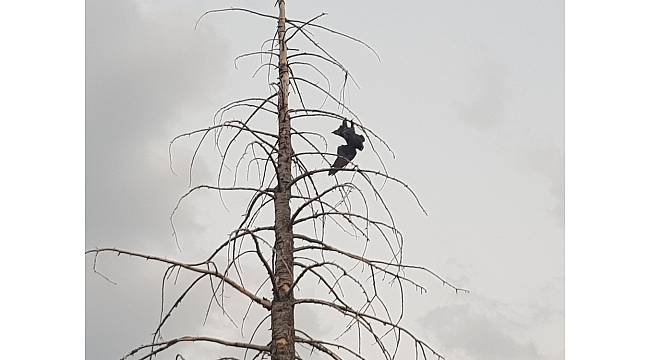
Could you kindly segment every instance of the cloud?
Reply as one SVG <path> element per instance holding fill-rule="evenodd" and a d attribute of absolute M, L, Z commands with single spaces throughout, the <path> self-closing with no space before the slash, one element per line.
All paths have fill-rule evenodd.
<path fill-rule="evenodd" d="M 471 289 L 471 300 L 482 294 L 496 300 L 461 303 L 436 297 L 407 298 L 408 309 L 426 314 L 426 327 L 449 359 L 536 359 L 563 355 L 563 293 L 557 291 L 557 284 L 543 294 L 529 295 L 531 291 L 555 276 L 563 286 L 563 253 L 562 224 L 554 223 L 549 210 L 562 214 L 563 184 L 563 95 L 561 6 L 556 2 L 500 0 L 489 3 L 475 0 L 464 2 L 407 1 L 397 9 L 390 2 L 378 3 L 374 15 L 358 22 L 358 14 L 368 10 L 363 2 L 336 1 L 327 3 L 328 23 L 372 42 L 383 53 L 380 65 L 369 55 L 344 41 L 329 44 L 362 84 L 362 91 L 351 93 L 352 105 L 365 122 L 380 132 L 397 152 L 398 161 L 387 160 L 391 173 L 408 181 L 418 193 L 431 214 L 426 219 L 416 212 L 413 201 L 402 193 L 387 191 L 397 222 L 406 235 L 408 261 L 425 265 Z M 167 218 L 179 195 L 187 189 L 187 179 L 180 170 L 191 142 L 183 142 L 175 151 L 180 176 L 171 175 L 166 151 L 170 138 L 182 131 L 208 125 L 215 108 L 235 98 L 261 94 L 267 87 L 254 85 L 248 72 L 240 71 L 241 79 L 227 71 L 236 52 L 256 49 L 261 39 L 274 31 L 274 24 L 241 15 L 211 17 L 194 32 L 195 17 L 215 2 L 88 0 L 86 24 L 86 215 L 87 247 L 118 246 L 182 259 L 198 256 L 229 231 L 239 214 L 235 205 L 231 214 L 223 211 L 213 194 L 202 193 L 184 204 L 177 221 L 184 253 L 177 253 Z M 131 258 L 100 257 L 99 268 L 120 283 L 114 287 L 92 273 L 92 261 L 86 264 L 87 358 L 112 359 L 148 340 L 158 315 L 161 267 Z M 186 331 L 236 338 L 240 333 L 216 316 L 201 327 L 206 293 L 201 290 L 182 304 L 181 317 L 169 324 L 168 336 Z M 313 325 L 316 335 L 325 337 L 340 330 L 331 313 L 311 308 L 297 313 L 299 326 Z M 306 0 L 291 6 L 290 17 L 309 16 L 322 10 L 322 1 Z M 200 345 L 178 348 L 188 359 L 227 352 L 223 349 Z M 202 177 L 215 167 L 214 160 L 202 152 L 198 166 Z M 329 123 L 298 123 L 310 130 L 329 129 Z M 236 295 L 228 300 L 235 309 L 243 304 Z M 358 155 L 360 164 L 368 165 L 368 151 Z M 302 294 L 319 295 L 315 286 Z M 400 18 L 398 29 L 386 25 Z M 459 266 L 448 265 L 450 259 L 457 259 Z M 252 57 L 245 64 L 256 68 Z"/>
<path fill-rule="evenodd" d="M 455 358 L 457 354 L 468 360 L 478 359 L 485 360 L 532 360 L 541 358 L 534 344 L 530 341 L 521 341 L 503 331 L 503 318 L 492 317 L 476 312 L 467 304 L 437 308 L 431 312 L 422 320 L 444 347 L 448 358 Z"/>
<path fill-rule="evenodd" d="M 494 359 L 513 360 L 558 359 L 564 356 L 564 333 L 563 329 L 564 317 L 564 282 L 562 278 L 549 279 L 546 284 L 531 291 L 528 298 L 518 302 L 506 301 L 486 297 L 477 292 L 461 297 L 451 296 L 438 303 L 444 304 L 429 311 L 420 319 L 419 324 L 435 341 L 447 358 L 455 358 L 471 360 L 490 360 Z"/>
<path fill-rule="evenodd" d="M 156 243 L 169 240 L 171 231 L 165 221 L 186 178 L 172 176 L 165 151 L 171 137 L 188 125 L 207 118 L 211 104 L 207 95 L 214 92 L 223 67 L 221 58 L 208 30 L 195 32 L 192 27 L 196 12 L 176 7 L 158 8 L 158 12 L 152 15 L 143 14 L 133 1 L 89 1 L 87 5 L 86 150 L 87 241 L 90 245 L 109 241 L 115 244 L 131 244 L 137 239 Z"/>
<path fill-rule="evenodd" d="M 169 168 L 166 150 L 171 137 L 187 126 L 204 121 L 210 114 L 212 102 L 209 96 L 220 87 L 225 58 L 219 52 L 219 40 L 208 25 L 195 32 L 193 27 L 198 8 L 182 4 L 141 8 L 136 1 L 119 0 L 111 1 L 89 0 L 86 4 L 86 247 L 115 246 L 165 255 L 177 255 L 168 218 L 178 195 L 186 187 L 186 178 L 173 176 Z M 109 256 L 100 256 L 98 268 L 119 283 L 115 287 L 92 273 L 92 257 L 86 263 L 86 357 L 94 359 L 113 359 L 149 340 L 159 317 L 161 275 L 165 268 L 136 260 Z M 202 218 L 194 213 L 199 205 L 195 203 L 183 208 L 183 215 L 177 220 L 188 246 L 196 235 L 207 231 Z M 169 326 L 170 332 L 189 328 L 193 334 L 201 324 L 200 316 L 182 316 Z M 191 309 L 204 309 L 204 297 L 186 299 L 183 304 Z"/>

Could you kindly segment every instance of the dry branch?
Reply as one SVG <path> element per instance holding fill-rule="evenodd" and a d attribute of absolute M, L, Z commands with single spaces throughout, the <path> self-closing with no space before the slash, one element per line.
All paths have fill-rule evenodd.
<path fill-rule="evenodd" d="M 97 257 L 102 253 L 123 254 L 168 265 L 162 279 L 160 319 L 153 333 L 152 343 L 134 348 L 125 358 L 148 352 L 140 359 L 148 359 L 181 342 L 210 342 L 245 350 L 244 360 L 250 350 L 256 351 L 253 359 L 291 360 L 304 358 L 296 350 L 296 344 L 332 359 L 343 359 L 343 354 L 359 359 L 367 359 L 361 348 L 362 332 L 368 333 L 386 360 L 395 360 L 404 336 L 413 341 L 415 357 L 431 355 L 442 358 L 433 348 L 400 325 L 404 312 L 404 284 L 426 293 L 426 288 L 410 277 L 411 272 L 424 271 L 458 293 L 467 291 L 425 267 L 403 263 L 404 239 L 382 191 L 386 182 L 393 182 L 403 187 L 414 198 L 421 211 L 426 212 L 416 193 L 403 181 L 389 173 L 379 150 L 386 151 L 394 158 L 394 153 L 386 141 L 362 122 L 345 101 L 348 79 L 359 88 L 359 84 L 340 60 L 316 40 L 315 33 L 326 32 L 365 46 L 380 60 L 377 52 L 366 42 L 318 23 L 326 14 L 322 13 L 307 20 L 288 19 L 285 14 L 285 0 L 277 0 L 278 16 L 244 8 L 228 8 L 205 11 L 196 21 L 195 28 L 210 14 L 237 12 L 272 20 L 278 24 L 272 38 L 263 41 L 258 50 L 244 53 L 234 58 L 235 69 L 239 60 L 259 55 L 261 64 L 254 69 L 253 77 L 266 68 L 270 96 L 252 97 L 232 101 L 214 111 L 211 126 L 187 131 L 172 138 L 168 149 L 170 170 L 174 173 L 172 150 L 176 142 L 198 136 L 198 142 L 193 143 L 188 169 L 189 186 L 179 198 L 170 215 L 173 239 L 178 243 L 174 218 L 186 199 L 200 190 L 217 190 L 222 204 L 227 209 L 222 192 L 246 193 L 250 195 L 238 226 L 203 260 L 189 263 L 147 254 L 112 248 L 90 249 L 85 253 L 94 255 L 93 271 L 107 280 L 113 281 L 97 270 Z M 245 343 L 200 336 L 187 336 L 164 341 L 161 334 L 165 325 L 182 303 L 205 278 L 210 282 L 210 298 L 204 320 L 204 325 L 214 303 L 228 320 L 237 325 L 225 308 L 226 288 L 234 289 L 250 301 L 241 320 L 241 335 L 254 304 L 259 305 L 264 313 Z M 339 155 L 327 151 L 328 142 L 325 136 L 313 131 L 293 125 L 291 121 L 302 118 L 351 123 L 364 134 L 381 167 L 377 170 L 363 168 L 352 162 L 332 177 L 334 184 L 325 185 L 320 174 L 331 171 L 331 161 Z M 313 338 L 306 332 L 294 328 L 294 306 L 302 304 L 318 305 L 336 311 L 349 321 L 334 341 Z M 192 185 L 193 167 L 206 138 L 214 135 L 214 146 L 218 154 L 218 170 L 215 184 Z M 364 241 L 363 250 L 356 253 L 332 245 L 326 239 L 326 224 L 334 224 L 343 234 Z M 175 272 L 176 278 L 181 271 L 193 274 L 192 280 L 165 310 L 166 285 Z M 253 292 L 245 286 L 242 261 L 254 261 L 260 268 Z M 308 281 L 314 282 L 331 300 L 316 298 L 295 299 L 294 293 L 309 285 Z M 400 298 L 399 312 L 391 309 L 380 291 L 381 284 L 395 285 Z M 377 239 L 386 249 L 387 258 L 377 259 L 366 256 L 367 247 Z M 271 339 L 266 345 L 253 344 L 253 340 L 269 319 Z M 338 340 L 355 328 L 358 333 L 358 352 Z M 331 69 L 343 77 L 339 96 L 335 96 L 330 76 Z M 314 237 L 294 232 L 294 227 L 313 226 Z M 268 119 L 270 115 L 277 130 L 270 131 L 261 126 L 261 119 Z M 308 43 L 305 49 L 289 48 L 288 42 L 294 40 Z M 223 186 L 224 167 L 232 176 L 232 186 Z M 272 225 L 257 225 L 264 216 L 273 216 Z M 371 203 L 373 195 L 377 206 L 385 219 L 378 218 Z M 324 99 L 320 105 L 309 104 L 312 96 Z M 259 294 L 269 290 L 274 294 L 271 301 Z M 327 168 L 312 168 L 313 161 L 320 161 Z M 371 272 L 365 279 L 358 273 L 367 269 Z M 243 115 L 226 122 L 224 116 Z M 264 236 L 273 231 L 273 242 Z M 352 175 L 345 181 L 340 181 L 343 174 Z M 238 146 L 244 147 L 242 152 L 233 154 Z M 277 71 L 277 78 L 272 79 L 271 70 Z M 300 246 L 294 247 L 294 240 L 301 240 Z M 335 104 L 336 110 L 324 109 Z M 289 107 L 294 100 L 299 107 Z M 324 78 L 327 87 L 319 85 Z M 185 360 L 179 353 L 176 359 Z"/>

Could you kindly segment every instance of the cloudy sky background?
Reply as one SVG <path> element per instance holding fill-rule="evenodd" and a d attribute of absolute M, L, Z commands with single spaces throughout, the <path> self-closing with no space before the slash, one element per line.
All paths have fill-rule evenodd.
<path fill-rule="evenodd" d="M 423 296 L 408 292 L 407 323 L 450 359 L 564 359 L 564 132 L 563 1 L 502 0 L 488 1 L 416 1 L 390 2 L 302 1 L 288 4 L 288 17 L 309 18 L 323 11 L 329 12 L 325 23 L 369 41 L 381 54 L 381 64 L 362 48 L 342 40 L 327 42 L 361 84 L 361 89 L 351 91 L 349 100 L 361 118 L 389 141 L 398 158 L 387 163 L 391 173 L 403 177 L 417 192 L 430 214 L 424 217 L 406 195 L 392 197 L 398 223 L 406 235 L 407 261 L 428 266 L 473 291 L 468 295 L 456 295 L 430 280 L 433 290 Z M 213 244 L 205 239 L 222 239 L 237 222 L 237 211 L 226 212 L 214 197 L 198 198 L 183 208 L 177 224 L 182 234 L 183 254 L 177 252 L 167 218 L 178 196 L 187 189 L 187 178 L 170 173 L 167 152 L 168 140 L 180 132 L 209 124 L 215 108 L 237 97 L 265 94 L 265 87 L 249 77 L 256 63 L 234 69 L 231 60 L 239 53 L 255 50 L 262 39 L 272 34 L 274 23 L 242 15 L 211 16 L 194 32 L 194 21 L 205 9 L 242 5 L 273 13 L 272 2 L 88 0 L 86 7 L 86 247 L 114 246 L 185 259 L 202 254 Z M 149 339 L 158 318 L 161 266 L 111 255 L 99 258 L 99 268 L 119 284 L 115 286 L 92 274 L 92 257 L 86 261 L 86 358 L 113 359 Z M 179 312 L 172 329 L 191 334 L 221 331 L 227 335 L 238 334 L 214 318 L 202 327 L 202 297 L 182 303 L 190 310 Z M 204 155 L 197 176 L 208 179 L 217 162 Z M 178 168 L 187 164 L 189 142 L 176 150 Z M 317 311 L 298 314 L 303 321 L 325 319 Z M 178 347 L 186 355 L 203 354 L 194 349 Z M 356 162 L 371 161 L 369 152 L 362 153 Z"/>

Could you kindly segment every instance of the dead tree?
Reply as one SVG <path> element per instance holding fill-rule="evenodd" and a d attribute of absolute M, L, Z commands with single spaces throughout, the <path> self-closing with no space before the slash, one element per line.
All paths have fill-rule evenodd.
<path fill-rule="evenodd" d="M 404 339 L 412 344 L 415 358 L 442 357 L 435 349 L 401 325 L 405 286 L 426 291 L 410 274 L 416 270 L 430 275 L 456 292 L 466 292 L 425 267 L 403 263 L 404 240 L 381 190 L 388 181 L 400 185 L 425 213 L 420 201 L 406 183 L 388 173 L 379 151 L 393 153 L 387 143 L 361 121 L 345 102 L 346 85 L 357 82 L 344 65 L 314 38 L 316 33 L 323 32 L 358 43 L 377 53 L 363 41 L 318 23 L 324 13 L 307 20 L 295 20 L 285 16 L 285 0 L 277 0 L 278 16 L 242 8 L 231 8 L 206 11 L 197 22 L 211 14 L 233 12 L 256 16 L 275 22 L 277 26 L 274 36 L 263 43 L 261 49 L 238 56 L 235 61 L 255 56 L 265 59 L 253 75 L 266 71 L 270 92 L 268 96 L 247 98 L 230 102 L 216 111 L 212 125 L 180 134 L 171 140 L 169 150 L 171 164 L 174 144 L 184 138 L 199 137 L 189 167 L 190 188 L 179 200 L 170 217 L 175 238 L 174 216 L 184 200 L 199 190 L 251 193 L 240 225 L 204 259 L 192 263 L 120 249 L 108 248 L 88 250 L 87 254 L 116 253 L 159 262 L 168 266 L 163 276 L 162 293 L 172 272 L 191 274 L 194 280 L 166 309 L 164 294 L 160 320 L 150 343 L 135 348 L 123 358 L 148 359 L 182 342 L 208 342 L 245 350 L 242 358 L 284 360 L 305 359 L 298 350 L 315 351 L 333 359 L 367 358 L 361 346 L 362 339 L 368 338 L 386 360 L 396 359 Z M 221 311 L 220 315 L 230 319 L 224 294 L 228 290 L 237 293 L 250 303 L 242 321 L 242 330 L 252 307 L 258 307 L 265 312 L 246 343 L 216 337 L 192 336 L 164 339 L 161 331 L 181 302 L 199 282 L 210 282 L 210 304 L 206 312 L 207 317 L 214 303 Z M 365 168 L 352 163 L 332 177 L 325 176 L 337 154 L 328 151 L 325 136 L 303 128 L 315 121 L 328 122 L 334 129 L 342 120 L 354 125 L 364 134 L 377 161 L 378 169 Z M 337 339 L 318 339 L 310 335 L 307 329 L 296 328 L 294 309 L 299 306 L 318 306 L 324 312 L 332 312 L 348 320 Z M 216 184 L 192 185 L 192 172 L 199 150 L 210 136 L 214 135 L 214 145 L 221 155 Z M 242 262 L 250 258 L 266 274 L 257 288 L 244 286 Z M 384 284 L 393 285 L 391 291 L 400 296 L 399 310 L 395 313 L 377 289 Z M 335 231 L 353 240 L 360 240 L 362 250 L 355 251 L 333 242 L 327 235 Z M 328 297 L 296 297 L 301 285 L 310 282 Z M 233 153 L 239 154 L 233 172 L 232 186 L 224 185 L 224 171 Z M 342 74 L 340 93 L 334 95 L 327 66 Z M 261 120 L 265 116 L 277 121 L 277 129 L 267 130 Z M 225 114 L 238 111 L 243 114 L 242 119 L 224 120 Z M 302 73 L 306 69 L 326 82 L 327 87 Z M 369 255 L 370 248 L 377 248 L 386 258 L 376 258 Z M 259 329 L 270 323 L 271 335 L 265 339 Z M 246 181 L 239 179 L 237 171 L 246 164 Z M 273 218 L 273 224 L 259 225 L 260 219 L 265 216 Z M 309 105 L 318 94 L 320 106 Z M 250 180 L 251 169 L 257 170 L 257 179 Z M 356 347 L 347 339 L 355 332 Z M 354 296 L 344 295 L 344 289 L 355 292 Z M 243 147 L 241 153 L 234 150 L 239 142 Z M 288 47 L 300 39 L 301 47 Z M 384 219 L 371 216 L 377 210 Z M 336 107 L 327 111 L 325 105 Z"/>

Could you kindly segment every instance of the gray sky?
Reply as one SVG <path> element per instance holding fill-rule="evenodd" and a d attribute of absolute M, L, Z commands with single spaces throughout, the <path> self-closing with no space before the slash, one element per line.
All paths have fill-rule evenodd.
<path fill-rule="evenodd" d="M 413 201 L 395 188 L 386 188 L 399 224 L 406 237 L 407 262 L 426 265 L 472 291 L 470 295 L 456 295 L 428 279 L 429 294 L 408 293 L 407 324 L 450 359 L 564 359 L 564 2 L 540 0 L 355 2 L 351 1 L 288 1 L 288 17 L 307 18 L 326 10 L 325 23 L 368 41 L 381 53 L 381 64 L 362 47 L 324 35 L 322 40 L 346 64 L 362 87 L 351 90 L 348 100 L 366 124 L 381 134 L 393 147 L 398 159 L 388 161 L 389 171 L 405 180 L 416 190 L 430 215 L 423 216 Z M 86 247 L 116 246 L 183 259 L 196 259 L 234 227 L 238 218 L 237 197 L 227 197 L 230 213 L 212 195 L 198 196 L 185 205 L 177 219 L 183 252 L 178 254 L 167 219 L 177 197 L 187 189 L 186 167 L 191 142 L 182 142 L 174 152 L 177 177 L 170 172 L 167 153 L 168 140 L 182 131 L 211 124 L 213 110 L 237 97 L 267 94 L 262 78 L 250 79 L 258 60 L 243 61 L 236 71 L 231 60 L 239 53 L 257 50 L 261 41 L 272 34 L 274 23 L 242 15 L 209 16 L 195 32 L 194 22 L 204 9 L 243 5 L 273 13 L 272 1 L 256 2 L 87 0 L 86 12 Z M 86 358 L 113 359 L 147 341 L 157 322 L 162 267 L 133 259 L 109 256 L 99 258 L 99 268 L 119 284 L 114 286 L 91 273 L 92 258 L 87 259 L 86 296 Z M 240 333 L 215 316 L 202 326 L 205 298 L 189 297 L 166 335 L 199 334 L 234 336 Z M 198 163 L 197 182 L 210 181 L 217 163 L 206 150 Z M 325 314 L 310 310 L 298 313 L 298 322 L 324 322 Z M 187 355 L 217 352 L 214 346 L 177 349 Z M 375 165 L 370 152 L 363 152 L 355 162 Z M 313 331 L 327 335 L 331 329 L 320 324 Z M 332 124 L 318 125 L 311 129 L 322 131 Z"/>

